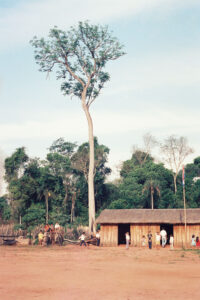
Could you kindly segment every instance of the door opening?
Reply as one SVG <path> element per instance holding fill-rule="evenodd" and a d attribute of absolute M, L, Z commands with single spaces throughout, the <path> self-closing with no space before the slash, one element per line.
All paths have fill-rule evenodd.
<path fill-rule="evenodd" d="M 173 235 L 173 224 L 161 224 L 160 226 L 160 230 L 164 229 L 167 233 L 167 244 L 169 244 L 170 235 Z"/>
<path fill-rule="evenodd" d="M 118 245 L 122 244 L 126 244 L 126 240 L 125 236 L 126 232 L 129 232 L 130 235 L 130 224 L 119 224 L 118 227 Z"/>

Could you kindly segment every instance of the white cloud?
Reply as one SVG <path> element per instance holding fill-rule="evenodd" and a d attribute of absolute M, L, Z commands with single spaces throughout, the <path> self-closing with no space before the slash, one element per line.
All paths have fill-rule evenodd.
<path fill-rule="evenodd" d="M 88 19 L 94 22 L 104 21 L 109 22 L 112 20 L 135 15 L 153 8 L 163 8 L 165 11 L 167 7 L 178 6 L 189 3 L 191 4 L 197 1 L 181 0 L 120 0 L 87 0 L 83 1 L 77 0 L 72 1 L 60 0 L 40 0 L 36 1 L 29 1 L 22 3 L 18 6 L 1 10 L 0 23 L 1 48 L 5 49 L 11 46 L 18 45 L 25 45 L 35 34 L 40 35 L 46 34 L 52 26 L 57 25 L 60 27 L 65 28 L 79 21 Z"/>
<path fill-rule="evenodd" d="M 146 111 L 146 110 L 140 112 L 134 111 L 130 111 L 123 114 L 118 112 L 106 111 L 94 111 L 92 114 L 94 125 L 94 134 L 98 136 L 108 136 L 112 137 L 112 135 L 119 136 L 132 132 L 145 131 L 159 131 L 163 138 L 164 132 L 186 135 L 191 132 L 198 133 L 200 126 L 199 112 L 189 114 L 184 110 L 179 110 L 179 115 L 176 111 L 166 110 L 162 110 L 154 108 L 154 109 Z M 0 124 L 0 133 L 1 131 L 0 140 L 2 142 L 8 140 L 23 139 L 52 138 L 52 140 L 61 136 L 65 136 L 74 140 L 82 138 L 87 138 L 87 124 L 85 116 L 83 112 L 71 113 L 65 113 L 57 111 L 57 113 L 48 113 L 48 119 L 44 118 L 37 121 L 31 121 L 18 123 Z"/>
<path fill-rule="evenodd" d="M 146 89 L 150 89 L 160 87 L 179 87 L 192 86 L 194 85 L 199 86 L 200 82 L 200 60 L 199 53 L 200 49 L 189 49 L 185 50 L 183 49 L 181 53 L 155 53 L 155 57 L 154 55 L 137 56 L 137 60 L 129 56 L 116 64 L 113 64 L 112 74 L 111 89 L 105 89 L 105 94 L 110 95 L 135 91 L 143 91 Z M 120 70 L 120 77 L 119 74 L 119 68 Z"/>

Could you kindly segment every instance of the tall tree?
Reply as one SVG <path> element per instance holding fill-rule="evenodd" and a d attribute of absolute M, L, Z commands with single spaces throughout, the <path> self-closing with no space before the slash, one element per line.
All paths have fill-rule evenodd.
<path fill-rule="evenodd" d="M 146 191 L 150 192 L 148 191 L 150 191 L 151 201 L 151 208 L 154 209 L 154 192 L 156 191 L 158 194 L 160 198 L 160 195 L 159 182 L 154 180 L 151 178 L 151 179 L 146 181 L 144 185 L 144 187 L 142 191 L 144 193 Z"/>
<path fill-rule="evenodd" d="M 67 200 L 68 200 L 69 193 L 71 193 L 70 189 L 72 188 L 74 179 L 73 178 L 73 167 L 71 163 L 71 158 L 74 153 L 75 149 L 77 146 L 75 143 L 67 142 L 62 138 L 57 139 L 59 140 L 54 141 L 52 145 L 49 149 L 50 151 L 51 152 L 47 154 L 47 159 L 49 163 L 49 167 L 51 172 L 56 176 L 60 176 L 62 179 L 65 190 L 65 194 L 63 202 L 63 208 L 66 213 Z"/>
<path fill-rule="evenodd" d="M 182 137 L 177 137 L 173 135 L 169 137 L 168 137 L 161 146 L 162 154 L 163 152 L 165 162 L 166 162 L 173 172 L 174 185 L 174 189 L 175 195 L 177 192 L 177 177 L 180 169 L 187 156 L 193 153 L 193 149 L 188 145 L 188 142 L 186 138 L 181 136 Z"/>
<path fill-rule="evenodd" d="M 138 164 L 143 165 L 150 156 L 151 158 L 151 153 L 153 148 L 158 144 L 157 140 L 149 133 L 146 133 L 143 137 L 143 144 L 144 144 L 143 148 L 140 148 L 136 145 L 133 146 L 133 154 L 135 158 L 138 162 Z"/>
<path fill-rule="evenodd" d="M 78 27 L 72 27 L 67 32 L 60 30 L 56 27 L 50 30 L 49 39 L 48 41 L 34 37 L 31 42 L 35 49 L 35 57 L 36 61 L 40 66 L 41 71 L 49 73 L 57 66 L 57 78 L 64 80 L 61 86 L 61 90 L 67 95 L 74 95 L 80 98 L 82 107 L 87 119 L 88 125 L 89 143 L 90 147 L 89 162 L 88 187 L 89 225 L 90 231 L 95 231 L 95 209 L 94 186 L 94 146 L 93 123 L 90 112 L 90 107 L 99 94 L 104 85 L 109 79 L 109 74 L 104 71 L 107 62 L 111 60 L 115 60 L 124 54 L 123 48 L 116 38 L 112 37 L 108 30 L 107 26 L 92 25 L 88 22 L 79 22 Z"/>
<path fill-rule="evenodd" d="M 152 203 L 154 208 L 170 208 L 175 207 L 175 204 L 172 184 L 173 180 L 172 172 L 165 168 L 163 164 L 154 162 L 152 157 L 148 155 L 146 159 L 145 163 L 141 164 L 138 160 L 138 156 L 133 154 L 131 159 L 124 162 L 122 166 L 121 175 L 121 182 L 118 187 L 118 198 L 112 202 L 109 206 L 111 208 L 152 208 Z M 151 202 L 148 200 L 150 199 L 148 194 L 143 192 L 146 190 L 150 192 L 151 198 Z M 144 157 L 147 155 L 145 153 L 141 153 L 140 157 Z"/>
<path fill-rule="evenodd" d="M 94 141 L 94 159 L 95 157 L 94 164 L 94 181 L 95 201 L 95 205 L 98 211 L 102 203 L 100 194 L 102 191 L 106 175 L 110 174 L 111 170 L 110 168 L 106 167 L 107 157 L 108 159 L 109 149 L 104 145 L 99 145 L 98 140 L 95 136 Z M 83 144 L 79 146 L 77 150 L 72 157 L 72 165 L 76 172 L 83 175 L 87 183 L 88 183 L 89 177 L 88 179 L 89 163 L 89 144 L 87 143 L 83 143 Z"/>
<path fill-rule="evenodd" d="M 4 176 L 5 174 L 4 162 L 5 158 L 3 153 L 0 148 L 0 197 L 4 194 L 5 186 Z"/>
<path fill-rule="evenodd" d="M 22 202 L 20 188 L 21 184 L 20 180 L 19 180 L 23 173 L 25 168 L 25 166 L 29 159 L 26 153 L 25 154 L 25 149 L 26 148 L 22 147 L 21 148 L 17 148 L 15 152 L 9 157 L 5 159 L 5 179 L 8 183 L 9 197 L 10 204 L 11 202 L 12 213 L 15 218 L 18 217 L 21 221 L 21 208 L 22 206 L 20 202 Z"/>

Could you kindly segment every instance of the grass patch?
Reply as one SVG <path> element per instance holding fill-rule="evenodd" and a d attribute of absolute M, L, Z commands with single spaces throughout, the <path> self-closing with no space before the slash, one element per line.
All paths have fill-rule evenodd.
<path fill-rule="evenodd" d="M 183 248 L 179 250 L 175 250 L 175 251 L 180 252 L 181 252 L 181 253 L 180 257 L 184 258 L 186 253 L 191 253 L 195 255 L 198 255 L 200 259 L 200 249 L 187 249 Z"/>

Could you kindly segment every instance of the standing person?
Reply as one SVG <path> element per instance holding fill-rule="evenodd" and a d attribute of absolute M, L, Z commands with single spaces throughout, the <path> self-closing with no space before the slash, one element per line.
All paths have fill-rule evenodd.
<path fill-rule="evenodd" d="M 170 245 L 170 249 L 173 250 L 174 248 L 174 239 L 173 235 L 170 235 L 170 240 L 169 241 Z"/>
<path fill-rule="evenodd" d="M 152 235 L 150 230 L 147 236 L 148 239 L 148 243 L 149 249 L 152 249 Z"/>
<path fill-rule="evenodd" d="M 126 232 L 125 236 L 126 240 L 126 249 L 128 250 L 129 249 L 130 237 L 129 232 Z"/>
<path fill-rule="evenodd" d="M 55 225 L 55 229 L 57 232 L 60 228 L 60 226 L 58 222 L 57 221 Z"/>
<path fill-rule="evenodd" d="M 50 227 L 48 223 L 47 223 L 44 228 L 45 233 L 46 232 L 49 232 L 50 231 Z"/>
<path fill-rule="evenodd" d="M 38 241 L 39 245 L 42 245 L 43 240 L 44 236 L 43 232 L 42 231 L 41 229 L 38 235 Z"/>
<path fill-rule="evenodd" d="M 193 233 L 191 240 L 191 246 L 194 247 L 196 246 L 196 242 L 195 235 Z"/>
<path fill-rule="evenodd" d="M 160 247 L 160 234 L 161 233 L 157 232 L 155 237 L 156 241 L 156 249 L 159 249 Z"/>
<path fill-rule="evenodd" d="M 196 238 L 196 246 L 199 247 L 200 247 L 200 240 L 198 236 Z"/>
<path fill-rule="evenodd" d="M 55 233 L 54 226 L 55 225 L 51 224 L 50 229 L 50 239 L 52 244 L 55 244 Z"/>
<path fill-rule="evenodd" d="M 81 247 L 83 243 L 85 247 L 86 246 L 85 237 L 86 239 L 85 232 L 83 232 L 79 238 L 81 240 L 80 245 Z"/>
<path fill-rule="evenodd" d="M 141 241 L 142 248 L 143 247 L 147 246 L 146 245 L 146 239 L 145 235 L 143 235 Z"/>
<path fill-rule="evenodd" d="M 160 233 L 161 238 L 162 242 L 162 247 L 164 248 L 167 242 L 167 233 L 165 229 L 162 229 Z"/>
<path fill-rule="evenodd" d="M 96 234 L 97 246 L 100 246 L 100 234 L 99 229 Z"/>

